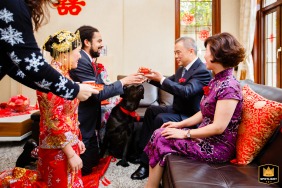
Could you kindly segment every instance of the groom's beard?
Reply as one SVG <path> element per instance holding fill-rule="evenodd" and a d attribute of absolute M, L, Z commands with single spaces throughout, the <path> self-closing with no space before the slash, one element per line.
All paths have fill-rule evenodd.
<path fill-rule="evenodd" d="M 92 49 L 90 49 L 90 56 L 93 58 L 99 57 L 100 55 L 100 53 L 98 52 L 96 52 Z"/>

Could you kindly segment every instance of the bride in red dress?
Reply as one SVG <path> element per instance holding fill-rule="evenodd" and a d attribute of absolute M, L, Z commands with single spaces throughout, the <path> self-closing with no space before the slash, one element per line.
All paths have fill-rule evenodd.
<path fill-rule="evenodd" d="M 46 183 L 48 187 L 83 187 L 80 171 L 82 167 L 82 161 L 79 155 L 85 151 L 85 147 L 80 138 L 80 134 L 78 118 L 78 113 L 77 115 L 79 101 L 77 99 L 71 100 L 67 100 L 50 93 L 44 93 L 37 90 L 37 95 L 40 112 L 40 129 L 38 161 L 38 166 L 39 178 Z M 42 48 L 49 52 L 53 59 L 50 64 L 59 72 L 63 75 L 61 78 L 63 82 L 63 76 L 69 78 L 69 70 L 77 67 L 78 60 L 81 56 L 80 55 L 81 43 L 79 33 L 74 34 L 68 31 L 63 30 L 49 37 Z M 66 90 L 63 85 L 59 88 L 62 90 Z M 65 93 L 71 92 L 70 90 Z"/>
<path fill-rule="evenodd" d="M 85 147 L 81 139 L 78 118 L 78 105 L 79 101 L 77 99 L 69 100 L 59 97 L 50 92 L 48 93 L 37 91 L 37 95 L 40 112 L 40 132 L 37 171 L 34 171 L 17 167 L 0 175 L 0 187 L 66 187 L 79 188 L 83 187 L 81 175 L 82 161 L 79 155 L 85 152 Z M 61 83 L 58 90 L 64 90 L 66 94 L 71 93 L 64 85 L 64 81 L 68 81 L 63 76 L 69 78 L 69 70 L 77 67 L 78 60 L 80 57 L 81 42 L 79 33 L 72 33 L 68 31 L 62 30 L 49 37 L 42 48 L 49 52 L 52 57 L 51 65 L 62 74 Z M 48 83 L 44 83 L 47 89 L 49 87 Z"/>

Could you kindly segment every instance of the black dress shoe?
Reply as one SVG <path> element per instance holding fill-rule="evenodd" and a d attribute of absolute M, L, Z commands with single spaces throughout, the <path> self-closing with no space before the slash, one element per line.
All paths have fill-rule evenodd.
<path fill-rule="evenodd" d="M 149 173 L 149 169 L 148 165 L 140 164 L 140 165 L 136 171 L 131 175 L 131 179 L 136 180 L 142 180 L 148 177 Z"/>

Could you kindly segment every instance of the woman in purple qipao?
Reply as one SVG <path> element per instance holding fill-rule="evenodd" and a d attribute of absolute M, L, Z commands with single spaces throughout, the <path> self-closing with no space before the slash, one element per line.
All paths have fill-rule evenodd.
<path fill-rule="evenodd" d="M 228 161 L 234 157 L 235 153 L 235 146 L 238 127 L 241 119 L 242 105 L 242 94 L 240 89 L 240 85 L 233 75 L 233 67 L 237 66 L 245 57 L 245 50 L 239 42 L 229 33 L 220 33 L 207 38 L 205 42 L 206 51 L 205 55 L 206 65 L 209 70 L 212 70 L 215 75 L 208 85 L 203 88 L 204 94 L 200 104 L 200 111 L 193 116 L 180 122 L 168 122 L 163 124 L 161 128 L 155 131 L 144 150 L 148 154 L 150 167 L 148 181 L 145 187 L 150 188 L 158 187 L 162 176 L 165 163 L 166 156 L 171 154 L 185 156 L 190 159 L 207 162 L 220 163 Z M 200 123 L 199 128 L 193 129 L 189 128 Z"/>

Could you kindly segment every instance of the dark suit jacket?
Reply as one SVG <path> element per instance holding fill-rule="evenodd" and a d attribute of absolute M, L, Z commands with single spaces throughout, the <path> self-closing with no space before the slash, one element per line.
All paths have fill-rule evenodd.
<path fill-rule="evenodd" d="M 122 85 L 120 81 L 117 81 L 109 85 L 105 85 L 103 90 L 99 94 L 91 96 L 88 100 L 84 101 L 79 104 L 78 116 L 80 124 L 80 128 L 82 135 L 83 139 L 91 138 L 94 134 L 96 128 L 99 128 L 101 121 L 101 101 L 111 97 L 117 95 L 123 94 L 123 89 Z M 94 81 L 99 84 L 104 84 L 103 81 L 99 75 L 96 76 L 96 73 L 93 68 L 92 63 L 86 53 L 81 49 L 81 57 L 78 62 L 78 67 L 75 69 L 70 71 L 70 75 L 73 80 L 77 82 L 90 81 Z"/>
<path fill-rule="evenodd" d="M 174 96 L 173 105 L 172 104 L 173 109 L 176 113 L 183 114 L 189 116 L 193 115 L 200 110 L 200 101 L 203 95 L 203 90 L 202 88 L 208 84 L 212 77 L 210 71 L 206 69 L 206 67 L 199 58 L 198 58 L 190 68 L 183 76 L 187 80 L 183 83 L 179 83 L 184 67 L 180 67 L 175 74 L 167 78 L 163 82 L 161 86 L 159 82 L 150 81 L 150 83 L 168 92 Z"/>

